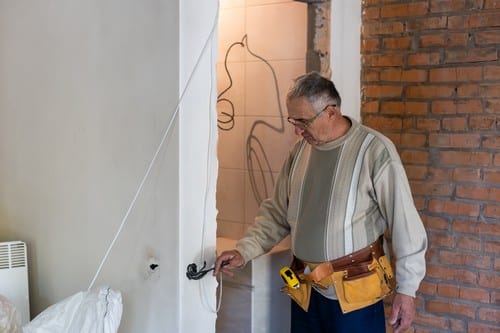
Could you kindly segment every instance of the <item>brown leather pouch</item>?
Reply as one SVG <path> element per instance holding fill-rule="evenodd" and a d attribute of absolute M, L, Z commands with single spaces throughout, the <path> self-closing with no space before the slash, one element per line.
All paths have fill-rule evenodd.
<path fill-rule="evenodd" d="M 284 286 L 281 290 L 282 292 L 286 292 L 291 298 L 294 301 L 306 312 L 308 311 L 311 293 L 311 283 L 308 281 L 301 281 L 299 288 L 295 289 L 288 286 Z"/>

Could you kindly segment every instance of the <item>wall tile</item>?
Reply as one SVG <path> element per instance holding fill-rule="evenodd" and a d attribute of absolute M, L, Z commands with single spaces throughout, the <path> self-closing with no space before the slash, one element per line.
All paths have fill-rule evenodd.
<path fill-rule="evenodd" d="M 276 91 L 276 86 L 273 75 L 273 69 L 278 81 L 279 97 L 281 107 L 282 115 L 287 117 L 286 102 L 286 95 L 293 82 L 293 79 L 299 75 L 304 74 L 305 70 L 305 59 L 298 60 L 278 61 L 270 61 L 269 63 L 272 69 L 265 63 L 261 61 L 257 62 L 246 62 L 246 78 L 245 90 L 246 115 L 261 116 L 279 116 L 280 112 L 278 102 L 278 94 Z"/>
<path fill-rule="evenodd" d="M 217 184 L 216 199 L 216 205 L 219 212 L 218 217 L 219 219 L 236 222 L 244 222 L 244 183 L 245 173 L 243 170 L 225 169 L 219 169 Z"/>
<path fill-rule="evenodd" d="M 245 26 L 246 19 L 245 14 L 247 9 L 243 8 L 229 8 L 220 10 L 219 17 L 218 42 L 218 62 L 224 62 L 225 55 L 228 49 L 233 43 L 241 41 L 243 36 L 246 34 L 246 24 Z M 236 45 L 231 49 L 228 61 L 241 61 L 245 59 L 245 51 L 243 47 Z"/>
<path fill-rule="evenodd" d="M 298 2 L 252 7 L 247 8 L 247 13 L 246 30 L 248 35 L 250 48 L 254 53 L 265 55 L 269 59 L 277 60 L 288 59 L 300 59 L 305 57 L 307 42 L 307 4 Z M 248 54 L 247 58 L 252 61 L 252 56 Z"/>

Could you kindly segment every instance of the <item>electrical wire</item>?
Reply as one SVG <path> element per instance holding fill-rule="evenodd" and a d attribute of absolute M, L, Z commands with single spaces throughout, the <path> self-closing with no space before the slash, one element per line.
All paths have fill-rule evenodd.
<path fill-rule="evenodd" d="M 213 38 L 218 19 L 219 11 L 219 2 L 218 2 L 216 15 L 214 23 L 201 51 L 184 87 L 180 96 L 177 102 L 174 110 L 162 137 L 153 156 L 139 185 L 132 200 L 131 201 L 122 219 L 118 229 L 105 254 L 99 265 L 99 266 L 88 288 L 89 291 L 92 288 L 102 269 L 113 247 L 125 225 L 132 209 L 133 209 L 146 180 L 148 178 L 152 168 L 155 163 L 160 151 L 171 128 L 174 120 L 178 116 L 180 104 L 182 102 L 187 89 L 190 85 L 194 75 L 198 68 L 201 61 L 202 57 L 206 50 L 209 43 Z M 205 227 L 203 227 L 203 232 L 205 232 Z"/>

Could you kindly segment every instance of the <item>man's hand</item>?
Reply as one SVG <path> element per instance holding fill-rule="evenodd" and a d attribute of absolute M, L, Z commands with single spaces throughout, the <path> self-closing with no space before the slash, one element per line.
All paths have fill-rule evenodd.
<path fill-rule="evenodd" d="M 220 272 L 221 272 L 229 276 L 233 276 L 234 274 L 232 271 L 233 269 L 241 267 L 245 263 L 243 258 L 240 253 L 236 250 L 226 251 L 222 252 L 220 256 L 216 260 L 214 266 L 215 268 L 213 274 L 215 276 Z"/>
<path fill-rule="evenodd" d="M 394 328 L 394 333 L 398 333 L 406 331 L 410 326 L 414 318 L 415 314 L 415 309 L 414 298 L 410 296 L 402 294 L 396 293 L 392 303 L 392 312 L 388 320 L 390 325 Z"/>

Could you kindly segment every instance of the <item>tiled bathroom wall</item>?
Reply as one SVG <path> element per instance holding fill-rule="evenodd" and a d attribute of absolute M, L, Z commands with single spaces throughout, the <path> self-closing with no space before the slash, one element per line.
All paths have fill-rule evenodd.
<path fill-rule="evenodd" d="M 307 5 L 301 2 L 281 0 L 220 0 L 219 39 L 217 74 L 219 98 L 217 105 L 219 125 L 219 135 L 218 150 L 219 168 L 217 190 L 218 227 L 216 236 L 234 239 L 240 238 L 248 226 L 253 223 L 258 206 L 261 200 L 271 195 L 279 170 L 291 147 L 297 139 L 291 126 L 286 120 L 287 115 L 285 101 L 285 96 L 295 77 L 304 73 L 307 41 Z"/>

